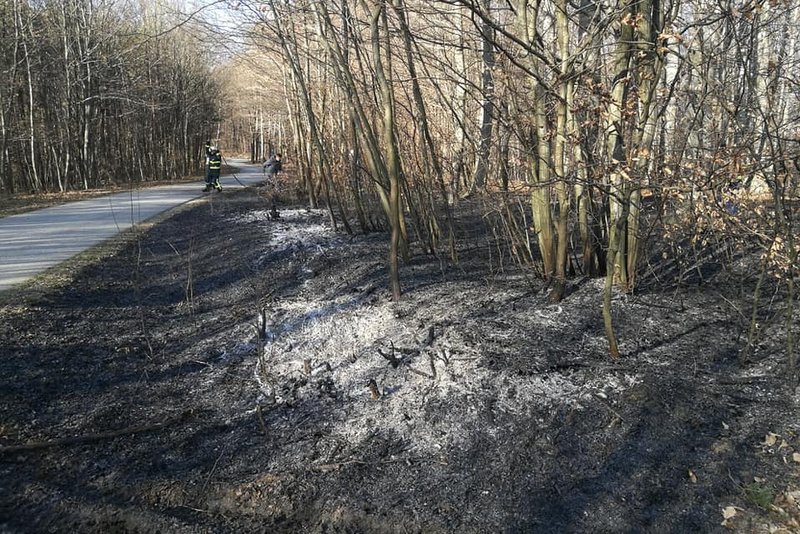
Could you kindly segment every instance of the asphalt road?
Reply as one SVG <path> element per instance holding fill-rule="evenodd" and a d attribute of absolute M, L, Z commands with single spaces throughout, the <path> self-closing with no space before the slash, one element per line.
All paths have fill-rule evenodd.
<path fill-rule="evenodd" d="M 44 271 L 154 216 L 202 196 L 215 193 L 202 193 L 203 181 L 135 190 L 66 204 L 7 217 L 0 219 L 0 291 L 8 289 L 27 280 Z M 235 177 L 228 175 L 221 177 L 222 190 L 233 189 L 255 184 L 263 179 L 260 165 L 249 165 L 245 160 L 231 160 L 231 164 L 242 169 Z"/>

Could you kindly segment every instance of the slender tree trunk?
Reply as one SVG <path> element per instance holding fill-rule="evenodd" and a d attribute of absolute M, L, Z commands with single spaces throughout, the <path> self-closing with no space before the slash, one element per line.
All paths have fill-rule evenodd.
<path fill-rule="evenodd" d="M 393 300 L 398 301 L 401 296 L 398 259 L 401 243 L 401 219 L 402 215 L 400 197 L 401 166 L 395 131 L 394 96 L 391 86 L 385 72 L 381 55 L 379 21 L 385 15 L 382 2 L 379 0 L 373 8 L 371 25 L 372 29 L 372 50 L 377 83 L 380 91 L 383 116 L 383 134 L 386 153 L 386 161 L 390 184 L 389 195 L 391 238 L 389 257 L 390 275 L 390 284 L 392 292 Z M 386 52 L 387 56 L 391 55 L 391 50 L 387 47 Z"/>
<path fill-rule="evenodd" d="M 555 189 L 558 206 L 556 229 L 557 241 L 556 249 L 554 286 L 549 296 L 550 302 L 558 302 L 563 298 L 566 288 L 566 273 L 568 257 L 568 224 L 570 208 L 570 200 L 566 181 L 567 177 L 566 169 L 567 157 L 567 104 L 569 97 L 568 63 L 569 45 L 569 30 L 566 11 L 567 7 L 567 0 L 556 0 L 555 6 L 556 20 L 556 29 L 559 53 L 561 57 L 560 68 L 559 93 L 556 105 L 556 128 L 554 158 L 554 168 L 556 177 Z"/>
<path fill-rule="evenodd" d="M 534 169 L 534 186 L 531 193 L 532 216 L 538 239 L 539 250 L 542 257 L 544 277 L 549 280 L 554 276 L 556 268 L 555 239 L 551 206 L 551 174 L 550 170 L 551 158 L 550 142 L 547 128 L 546 93 L 545 89 L 538 81 L 534 81 L 534 95 L 535 101 L 534 110 L 537 133 L 536 137 L 537 159 Z"/>
<path fill-rule="evenodd" d="M 393 219 L 390 196 L 391 182 L 389 165 L 391 165 L 388 154 L 384 160 L 383 150 L 377 134 L 366 112 L 366 108 L 362 105 L 361 98 L 349 65 L 344 60 L 344 55 L 337 39 L 327 38 L 323 40 L 327 51 L 332 59 L 338 81 L 350 101 L 350 107 L 356 128 L 365 145 L 368 166 L 375 179 L 377 193 L 386 216 L 390 223 Z M 312 7 L 316 15 L 319 27 L 330 30 L 334 28 L 330 16 L 324 3 L 314 3 Z M 399 221 L 400 235 L 400 242 L 399 247 L 405 257 L 408 252 L 408 236 L 404 218 L 400 217 Z M 399 173 L 397 179 L 402 179 Z M 388 67 L 387 72 L 392 70 Z"/>
<path fill-rule="evenodd" d="M 454 226 L 452 212 L 446 197 L 446 190 L 441 162 L 429 126 L 428 115 L 419 80 L 412 52 L 413 48 L 413 37 L 406 18 L 404 0 L 395 0 L 395 11 L 399 20 L 403 38 L 406 59 L 412 84 L 412 93 L 417 112 L 416 117 L 421 136 L 420 145 L 420 151 L 424 161 L 429 162 L 436 182 L 441 189 L 447 220 L 450 244 L 454 242 Z M 437 226 L 434 213 L 430 222 L 431 226 Z M 434 240 L 438 232 L 431 231 Z M 451 251 L 455 248 L 451 246 Z"/>
<path fill-rule="evenodd" d="M 5 87 L 0 86 L 0 129 L 2 136 L 0 143 L 0 192 L 4 189 L 10 193 L 15 193 L 17 186 L 14 176 L 14 171 L 9 152 L 9 126 L 8 122 L 12 117 L 13 88 L 16 84 L 16 79 L 21 28 L 17 25 L 16 2 L 13 3 L 14 31 L 13 52 L 9 59 L 11 63 L 7 72 L 7 83 Z M 8 90 L 8 97 L 6 100 L 4 90 Z"/>
<path fill-rule="evenodd" d="M 531 163 L 531 173 L 533 185 L 531 189 L 531 207 L 533 226 L 537 236 L 538 249 L 542 258 L 542 272 L 546 280 L 551 280 L 556 271 L 556 254 L 555 231 L 551 206 L 551 151 L 548 127 L 547 98 L 547 89 L 535 73 L 531 83 L 533 87 L 533 123 L 535 128 L 534 145 L 534 157 Z M 524 35 L 526 46 L 535 50 L 539 45 L 538 23 L 540 0 L 534 0 L 529 5 L 529 0 L 517 0 L 517 25 L 521 34 Z M 532 54 L 527 65 L 532 72 L 537 73 L 540 67 L 540 61 Z"/>
<path fill-rule="evenodd" d="M 620 23 L 620 29 L 613 57 L 613 80 L 606 124 L 606 142 L 610 171 L 608 186 L 609 212 L 608 245 L 606 268 L 606 280 L 604 288 L 603 314 L 606 333 L 609 344 L 609 351 L 612 358 L 619 358 L 619 351 L 613 329 L 611 309 L 611 300 L 614 283 L 617 279 L 624 287 L 627 283 L 627 263 L 623 246 L 627 241 L 625 236 L 628 214 L 629 199 L 624 167 L 626 161 L 623 140 L 623 109 L 627 95 L 627 80 L 630 59 L 629 48 L 633 38 L 633 29 L 626 16 Z"/>
<path fill-rule="evenodd" d="M 474 188 L 478 190 L 484 190 L 486 186 L 494 124 L 495 87 L 493 71 L 495 64 L 495 37 L 493 28 L 487 19 L 491 18 L 492 0 L 482 0 L 482 7 L 485 16 L 481 25 L 482 53 L 481 95 L 480 122 L 480 133 L 473 183 Z"/>
<path fill-rule="evenodd" d="M 593 195 L 592 180 L 586 155 L 583 147 L 590 144 L 593 134 L 591 130 L 584 133 L 578 125 L 578 119 L 574 112 L 575 83 L 571 81 L 568 87 L 567 110 L 567 126 L 572 145 L 572 154 L 575 166 L 576 180 L 574 194 L 577 210 L 577 223 L 582 249 L 581 260 L 583 273 L 591 277 L 597 276 L 603 269 L 598 256 L 599 238 L 595 231 L 597 216 Z M 587 68 L 599 72 L 598 58 L 601 45 L 599 36 L 589 33 L 592 28 L 592 20 L 597 14 L 598 8 L 593 0 L 581 0 L 578 17 L 579 25 L 579 42 L 588 37 L 591 43 L 584 64 Z M 593 75 L 595 82 L 600 75 Z"/>
<path fill-rule="evenodd" d="M 662 54 L 657 51 L 657 39 L 663 27 L 663 14 L 658 0 L 640 0 L 637 4 L 637 51 L 638 105 L 637 124 L 631 148 L 637 152 L 633 158 L 633 178 L 636 182 L 630 185 L 629 202 L 629 212 L 627 222 L 626 264 L 624 269 L 627 274 L 627 286 L 631 289 L 635 286 L 639 245 L 639 230 L 641 211 L 641 189 L 647 182 L 651 160 L 652 147 L 656 131 L 656 118 L 652 111 L 655 95 L 664 65 Z"/>
<path fill-rule="evenodd" d="M 342 121 L 346 126 L 342 129 L 346 131 L 345 153 L 342 158 L 347 162 L 350 186 L 359 225 L 363 233 L 368 233 L 370 230 L 365 211 L 362 196 L 362 190 L 360 177 L 361 173 L 359 167 L 361 158 L 359 139 L 356 122 L 352 114 L 348 114 L 347 119 Z M 350 57 L 350 36 L 353 31 L 349 4 L 347 0 L 342 0 L 342 10 L 343 40 L 342 53 L 345 63 L 349 65 Z"/>
<path fill-rule="evenodd" d="M 29 135 L 28 135 L 30 159 L 30 185 L 32 190 L 38 192 L 42 190 L 39 174 L 37 168 L 37 157 L 34 112 L 36 105 L 34 98 L 32 70 L 31 69 L 31 60 L 28 45 L 26 40 L 23 36 L 22 43 L 26 69 L 28 97 L 29 102 L 28 117 Z M 20 10 L 17 8 L 17 15 L 19 19 L 19 28 L 24 27 Z M 33 37 L 32 28 L 29 28 L 30 35 Z M 18 4 L 15 0 L 15 6 Z"/>
<path fill-rule="evenodd" d="M 467 84 L 466 80 L 456 80 L 453 89 L 454 110 L 453 119 L 455 134 L 451 148 L 452 154 L 452 174 L 450 182 L 448 203 L 452 205 L 459 197 L 461 193 L 461 184 L 464 179 L 467 138 L 466 128 Z M 465 77 L 467 71 L 465 55 L 467 47 L 464 41 L 465 28 L 464 19 L 461 8 L 457 7 L 457 16 L 459 20 L 459 44 L 454 53 L 454 61 L 456 73 L 462 73 Z"/>

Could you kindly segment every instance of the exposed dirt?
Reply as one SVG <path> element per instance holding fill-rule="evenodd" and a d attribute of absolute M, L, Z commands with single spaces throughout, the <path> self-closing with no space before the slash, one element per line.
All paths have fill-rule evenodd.
<path fill-rule="evenodd" d="M 0 319 L 0 532 L 605 532 L 790 531 L 799 527 L 800 395 L 785 385 L 779 325 L 770 326 L 754 362 L 738 364 L 743 337 L 736 272 L 717 272 L 699 288 L 645 292 L 615 299 L 614 311 L 624 359 L 609 361 L 600 317 L 600 280 L 573 281 L 565 302 L 548 306 L 544 286 L 513 267 L 483 238 L 465 239 L 458 267 L 420 253 L 402 268 L 404 300 L 392 304 L 386 289 L 386 235 L 348 237 L 330 230 L 325 213 L 285 208 L 280 220 L 269 220 L 267 203 L 250 190 L 221 193 L 130 238 L 108 256 L 81 268 L 62 289 L 34 284 L 25 291 L 5 294 Z M 466 210 L 459 224 L 479 236 L 485 222 Z"/>

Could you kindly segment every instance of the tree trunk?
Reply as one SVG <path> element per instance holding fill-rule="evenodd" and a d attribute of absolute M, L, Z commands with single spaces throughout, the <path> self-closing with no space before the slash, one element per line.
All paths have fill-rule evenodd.
<path fill-rule="evenodd" d="M 495 91 L 493 70 L 495 65 L 495 52 L 494 45 L 495 39 L 494 30 L 488 19 L 491 18 L 492 0 L 482 0 L 482 8 L 484 12 L 481 25 L 482 67 L 481 81 L 480 132 L 473 183 L 473 187 L 480 191 L 485 190 L 489 164 L 489 158 L 492 141 L 494 122 L 494 109 Z"/>
<path fill-rule="evenodd" d="M 564 298 L 566 287 L 566 277 L 568 246 L 569 241 L 568 230 L 568 223 L 570 208 L 570 201 L 567 184 L 567 149 L 567 104 L 569 97 L 568 63 L 569 45 L 569 29 L 567 19 L 567 0 L 556 0 L 555 10 L 556 14 L 556 29 L 559 53 L 561 57 L 559 84 L 559 93 L 556 105 L 556 125 L 554 158 L 555 182 L 555 189 L 558 206 L 556 229 L 557 240 L 556 249 L 554 285 L 548 300 L 552 302 L 557 302 Z"/>
<path fill-rule="evenodd" d="M 531 193 L 532 216 L 535 230 L 537 234 L 539 250 L 542 257 L 543 273 L 545 278 L 549 280 L 554 276 L 556 268 L 555 241 L 551 204 L 551 174 L 550 170 L 551 156 L 550 143 L 547 128 L 547 113 L 545 104 L 546 94 L 545 89 L 538 81 L 534 81 L 534 94 L 535 102 L 534 107 L 535 121 L 537 129 L 536 140 L 537 160 L 533 170 L 534 178 L 534 186 Z"/>
<path fill-rule="evenodd" d="M 27 85 L 29 104 L 28 114 L 29 124 L 29 135 L 28 135 L 30 159 L 30 188 L 34 191 L 39 193 L 42 189 L 37 166 L 37 159 L 34 111 L 37 107 L 34 99 L 33 82 L 30 53 L 26 39 L 22 37 L 22 44 L 25 62 L 27 78 Z M 23 28 L 22 15 L 18 9 L 17 14 L 19 18 L 19 27 Z M 28 28 L 32 38 L 33 36 L 32 29 Z M 15 6 L 18 5 L 15 0 Z"/>
<path fill-rule="evenodd" d="M 372 50 L 377 83 L 380 91 L 383 116 L 383 134 L 386 153 L 386 163 L 390 185 L 389 196 L 391 239 L 389 256 L 390 282 L 393 300 L 398 301 L 401 296 L 398 256 L 401 244 L 401 219 L 402 215 L 400 197 L 401 166 L 395 131 L 394 98 L 392 88 L 386 75 L 381 57 L 380 41 L 379 20 L 385 16 L 382 4 L 379 0 L 373 8 L 371 24 L 372 30 Z M 392 51 L 387 46 L 386 53 L 389 58 Z"/>
<path fill-rule="evenodd" d="M 628 21 L 631 14 L 628 4 L 625 17 L 620 21 L 620 29 L 613 57 L 611 99 L 608 105 L 608 117 L 606 123 L 606 144 L 610 170 L 608 185 L 609 212 L 608 233 L 608 247 L 606 267 L 606 280 L 604 288 L 603 316 L 611 358 L 619 358 L 619 352 L 613 329 L 611 310 L 611 300 L 613 285 L 617 281 L 625 287 L 627 283 L 627 262 L 623 245 L 628 243 L 625 237 L 628 216 L 629 194 L 624 166 L 626 161 L 623 140 L 623 109 L 627 95 L 627 81 L 630 60 L 629 47 L 633 37 L 633 27 Z"/>

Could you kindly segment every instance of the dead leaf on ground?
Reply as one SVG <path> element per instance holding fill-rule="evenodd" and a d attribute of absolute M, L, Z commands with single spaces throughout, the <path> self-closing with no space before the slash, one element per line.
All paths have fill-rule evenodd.
<path fill-rule="evenodd" d="M 766 436 L 763 444 L 769 446 L 774 446 L 777 442 L 778 435 L 772 432 L 769 432 Z"/>
<path fill-rule="evenodd" d="M 732 506 L 727 506 L 729 507 L 725 507 L 722 511 L 723 518 L 726 520 L 730 519 L 736 516 L 737 512 L 736 508 Z"/>
<path fill-rule="evenodd" d="M 796 452 L 794 454 L 793 452 L 792 458 L 794 462 L 800 463 L 800 453 Z"/>
<path fill-rule="evenodd" d="M 688 476 L 691 483 L 696 484 L 698 481 L 696 474 L 690 469 L 689 471 L 688 469 Z"/>

